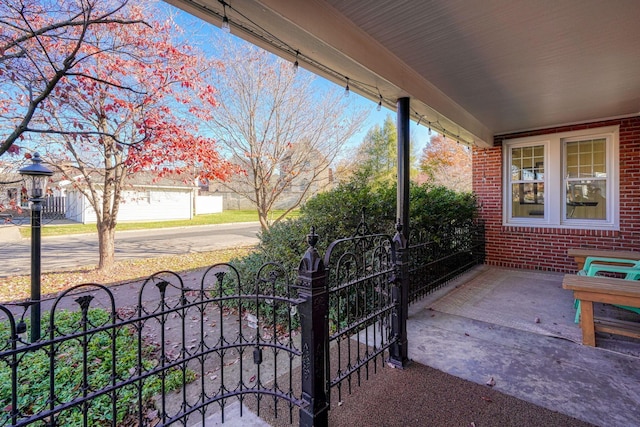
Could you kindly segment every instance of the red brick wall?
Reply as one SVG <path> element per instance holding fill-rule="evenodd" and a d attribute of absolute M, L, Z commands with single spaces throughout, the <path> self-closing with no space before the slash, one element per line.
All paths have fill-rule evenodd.
<path fill-rule="evenodd" d="M 494 147 L 487 149 L 475 148 L 473 154 L 473 188 L 480 204 L 480 216 L 486 223 L 486 263 L 498 266 L 567 272 L 576 271 L 575 261 L 567 256 L 567 249 L 577 247 L 607 249 L 640 250 L 640 116 L 631 118 L 612 120 L 526 132 L 496 137 Z M 502 225 L 502 141 L 507 139 L 570 131 L 611 125 L 620 125 L 619 157 L 620 161 L 620 231 L 560 229 Z"/>

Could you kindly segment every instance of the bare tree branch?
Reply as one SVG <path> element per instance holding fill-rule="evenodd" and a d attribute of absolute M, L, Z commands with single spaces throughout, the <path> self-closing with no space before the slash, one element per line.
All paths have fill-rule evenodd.
<path fill-rule="evenodd" d="M 223 55 L 224 71 L 217 74 L 220 104 L 212 115 L 211 130 L 232 161 L 247 173 L 228 183 L 223 183 L 223 187 L 246 199 L 257 208 L 262 229 L 270 227 L 269 214 L 277 206 L 289 211 L 295 209 L 312 195 L 322 190 L 329 179 L 329 169 L 340 151 L 367 117 L 362 111 L 350 110 L 337 91 L 320 93 L 313 84 L 313 75 L 302 71 L 294 75 L 289 64 L 255 48 L 248 47 L 227 47 Z M 282 220 L 282 215 L 274 221 Z"/>

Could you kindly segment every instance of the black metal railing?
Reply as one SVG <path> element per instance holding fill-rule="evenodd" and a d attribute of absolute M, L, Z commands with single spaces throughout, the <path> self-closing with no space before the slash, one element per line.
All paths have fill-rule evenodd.
<path fill-rule="evenodd" d="M 113 290 L 97 284 L 80 285 L 70 289 L 55 299 L 47 311 L 46 330 L 41 341 L 28 344 L 20 334 L 25 331 L 21 316 L 0 305 L 0 309 L 7 319 L 0 332 L 4 347 L 0 353 L 2 383 L 0 425 L 95 426 L 194 424 L 219 410 L 224 421 L 224 408 L 234 401 L 247 405 L 252 397 L 252 408 L 258 413 L 269 403 L 286 401 L 290 420 L 301 403 L 299 385 L 291 380 L 291 374 L 301 355 L 299 339 L 294 327 L 296 306 L 304 301 L 295 296 L 282 269 L 274 264 L 263 265 L 257 278 L 248 285 L 242 283 L 235 268 L 224 263 L 207 268 L 198 285 L 186 287 L 180 275 L 168 271 L 157 273 L 147 279 L 139 290 L 137 304 L 117 306 Z M 273 322 L 276 314 L 291 313 L 286 322 Z"/>
<path fill-rule="evenodd" d="M 332 242 L 323 257 L 315 248 L 318 238 L 313 230 L 308 237 L 309 247 L 300 264 L 297 283 L 289 283 L 289 273 L 276 263 L 265 263 L 254 277 L 245 281 L 231 264 L 215 264 L 196 279 L 168 271 L 159 272 L 146 279 L 137 290 L 137 299 L 132 301 L 124 294 L 99 284 L 86 284 L 73 287 L 53 300 L 43 302 L 43 332 L 41 340 L 31 344 L 25 336 L 30 302 L 0 308 L 0 374 L 0 426 L 44 425 L 48 426 L 193 425 L 216 413 L 223 422 L 228 406 L 235 403 L 261 414 L 287 419 L 304 426 L 327 425 L 330 396 L 334 389 L 340 400 L 389 362 L 403 368 L 408 361 L 406 327 L 408 305 L 484 259 L 483 225 L 451 228 L 437 237 L 413 233 L 408 246 L 398 225 L 395 237 L 381 234 L 361 235 L 368 229 L 363 222 L 356 236 Z"/>
<path fill-rule="evenodd" d="M 484 234 L 484 225 L 479 223 L 458 227 L 450 227 L 437 233 L 413 232 L 409 248 L 409 302 L 413 302 L 440 288 L 448 282 L 476 265 L 483 263 L 485 255 Z"/>
<path fill-rule="evenodd" d="M 398 303 L 392 296 L 392 288 L 396 265 L 394 244 L 389 236 L 379 234 L 354 237 L 335 241 L 327 249 L 324 262 L 328 273 L 329 312 L 328 319 L 329 337 L 328 342 L 330 354 L 328 367 L 330 387 L 337 387 L 338 399 L 342 401 L 342 386 L 345 381 L 349 394 L 354 382 L 360 385 L 362 379 L 368 379 L 370 371 L 375 372 L 380 365 L 384 365 L 384 352 L 398 339 L 391 332 L 391 317 Z"/>

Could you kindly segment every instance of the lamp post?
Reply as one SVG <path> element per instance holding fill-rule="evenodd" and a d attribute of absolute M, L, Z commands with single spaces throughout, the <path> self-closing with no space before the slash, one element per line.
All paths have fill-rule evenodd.
<path fill-rule="evenodd" d="M 27 191 L 30 196 L 29 200 L 31 203 L 31 300 L 32 304 L 31 309 L 31 329 L 30 340 L 32 343 L 40 340 L 41 328 L 41 308 L 40 304 L 41 290 L 41 217 L 42 205 L 49 177 L 54 173 L 40 163 L 42 163 L 39 153 L 34 153 L 32 159 L 32 164 L 19 170 L 19 173 L 25 177 Z"/>

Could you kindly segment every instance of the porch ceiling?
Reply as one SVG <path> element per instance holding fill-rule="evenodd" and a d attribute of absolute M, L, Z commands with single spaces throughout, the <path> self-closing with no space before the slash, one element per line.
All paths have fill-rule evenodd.
<path fill-rule="evenodd" d="M 228 0 L 227 12 L 233 33 L 292 61 L 298 49 L 300 65 L 343 85 L 349 77 L 352 89 L 378 102 L 378 90 L 393 109 L 398 97 L 410 96 L 414 117 L 424 116 L 423 123 L 436 122 L 453 134 L 481 146 L 491 145 L 496 134 L 640 113 L 640 2 L 633 0 L 602 1 L 598 0 L 422 0 Z M 218 26 L 221 22 L 222 4 L 217 0 L 166 0 Z"/>

